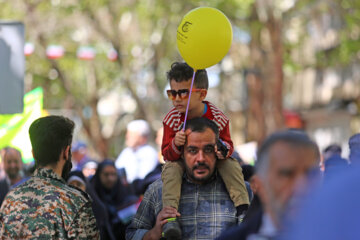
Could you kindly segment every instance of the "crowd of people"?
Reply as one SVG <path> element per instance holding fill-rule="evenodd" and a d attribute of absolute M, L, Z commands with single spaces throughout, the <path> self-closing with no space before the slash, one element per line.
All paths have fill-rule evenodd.
<path fill-rule="evenodd" d="M 203 239 L 344 239 L 358 239 L 360 235 L 355 225 L 359 218 L 358 209 L 351 200 L 360 200 L 360 194 L 353 190 L 359 178 L 360 154 L 360 132 L 349 139 L 350 155 L 348 159 L 343 157 L 341 147 L 334 143 L 320 152 L 317 144 L 302 130 L 288 129 L 270 134 L 259 147 L 255 166 L 245 164 L 235 150 L 230 136 L 229 119 L 212 103 L 205 101 L 208 85 L 206 70 L 198 70 L 195 75 L 193 93 L 189 92 L 193 70 L 185 63 L 174 63 L 167 75 L 171 89 L 167 93 L 174 106 L 164 118 L 162 127 L 157 133 L 156 141 L 158 150 L 151 145 L 152 128 L 148 122 L 140 119 L 129 122 L 125 138 L 126 146 L 116 159 L 95 160 L 90 157 L 87 144 L 80 141 L 73 142 L 74 121 L 61 116 L 47 116 L 35 120 L 30 127 L 29 134 L 33 149 L 34 165 L 24 167 L 19 149 L 8 147 L 1 149 L 0 186 L 0 239 Z M 188 97 L 191 104 L 186 108 Z M 337 220 L 341 218 L 341 225 Z"/>

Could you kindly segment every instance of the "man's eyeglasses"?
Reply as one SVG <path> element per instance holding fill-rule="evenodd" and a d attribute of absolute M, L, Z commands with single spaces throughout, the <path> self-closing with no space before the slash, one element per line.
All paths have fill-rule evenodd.
<path fill-rule="evenodd" d="M 183 100 L 188 98 L 189 94 L 189 89 L 179 89 L 178 91 L 174 90 L 167 90 L 167 94 L 169 99 L 171 100 L 175 100 L 177 95 L 179 96 L 179 98 Z M 192 89 L 192 92 L 199 92 L 204 89 Z"/>

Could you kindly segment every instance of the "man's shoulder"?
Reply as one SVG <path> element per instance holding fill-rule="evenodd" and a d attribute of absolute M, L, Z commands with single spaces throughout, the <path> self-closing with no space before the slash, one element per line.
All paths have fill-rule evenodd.
<path fill-rule="evenodd" d="M 162 208 L 162 194 L 163 184 L 161 178 L 156 180 L 147 187 L 145 192 L 144 194 L 143 201 L 145 205 L 151 208 L 157 212 L 161 210 Z"/>
<path fill-rule="evenodd" d="M 67 186 L 67 190 L 68 194 L 72 195 L 74 197 L 74 201 L 85 204 L 86 203 L 90 201 L 91 201 L 91 199 L 89 195 L 85 192 L 78 188 L 73 186 L 65 185 Z"/>
<path fill-rule="evenodd" d="M 77 189 L 57 180 L 51 179 L 39 179 L 35 177 L 31 177 L 30 179 L 18 186 L 11 190 L 8 195 L 14 200 L 24 198 L 37 198 L 38 200 L 54 202 L 55 201 L 62 203 L 62 202 L 66 202 L 70 204 L 75 204 L 74 207 L 78 208 L 82 207 L 86 202 L 91 201 L 87 194 L 78 189 Z"/>
<path fill-rule="evenodd" d="M 142 161 L 152 162 L 153 163 L 158 162 L 158 153 L 156 149 L 152 146 L 148 144 L 146 144 L 137 150 L 137 155 L 140 159 Z"/>
<path fill-rule="evenodd" d="M 126 154 L 133 153 L 133 151 L 130 147 L 126 147 L 120 152 L 119 156 L 123 155 L 121 154 Z"/>
<path fill-rule="evenodd" d="M 68 229 L 80 212 L 84 211 L 83 207 L 86 206 L 88 211 L 92 207 L 88 204 L 89 198 L 82 191 L 68 186 L 64 183 L 63 185 L 59 184 L 53 184 L 49 181 L 42 179 L 32 177 L 26 182 L 11 190 L 7 196 L 2 206 L 0 213 L 1 220 L 6 226 L 9 231 L 6 232 L 7 236 L 19 236 L 19 234 L 23 234 L 37 238 L 41 236 L 46 239 L 51 238 L 55 231 L 60 239 L 66 238 L 66 229 Z M 54 221 L 60 224 L 57 226 L 53 225 Z M 43 224 L 43 228 L 39 228 L 39 223 Z M 28 239 L 28 237 L 23 238 Z"/>
<path fill-rule="evenodd" d="M 134 156 L 134 151 L 129 147 L 127 147 L 123 149 L 120 153 L 115 162 L 122 161 L 128 160 L 126 159 L 130 156 Z M 123 160 L 124 159 L 126 160 Z"/>
<path fill-rule="evenodd" d="M 158 192 L 156 191 L 162 190 L 163 184 L 163 183 L 161 179 L 161 178 L 159 178 L 149 185 L 147 191 L 154 192 Z"/>

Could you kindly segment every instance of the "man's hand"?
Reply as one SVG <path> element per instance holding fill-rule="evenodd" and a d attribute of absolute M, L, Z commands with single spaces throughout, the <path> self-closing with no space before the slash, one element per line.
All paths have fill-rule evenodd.
<path fill-rule="evenodd" d="M 143 239 L 146 240 L 150 240 L 155 239 L 157 240 L 161 238 L 162 234 L 162 228 L 164 224 L 168 222 L 167 218 L 175 218 L 180 216 L 180 214 L 175 208 L 169 207 L 164 207 L 159 213 L 156 220 L 155 226 L 149 231 L 145 234 Z"/>
<path fill-rule="evenodd" d="M 177 132 L 175 136 L 174 142 L 177 147 L 180 147 L 184 145 L 186 140 L 186 135 L 184 131 L 182 130 L 181 130 Z"/>

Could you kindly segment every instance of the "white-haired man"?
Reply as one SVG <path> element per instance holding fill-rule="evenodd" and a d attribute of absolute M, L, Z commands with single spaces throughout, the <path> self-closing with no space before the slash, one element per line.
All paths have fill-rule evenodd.
<path fill-rule="evenodd" d="M 136 179 L 142 179 L 157 166 L 158 162 L 158 156 L 157 152 L 153 147 L 148 144 L 149 138 L 151 131 L 149 124 L 144 120 L 133 120 L 127 125 L 126 142 L 127 147 L 124 149 L 118 157 L 115 163 L 118 169 L 124 168 L 125 170 L 128 183 L 132 183 Z"/>
<path fill-rule="evenodd" d="M 255 163 L 256 172 L 254 179 L 257 186 L 257 195 L 259 196 L 262 207 L 255 209 L 250 206 L 245 219 L 240 226 L 222 234 L 217 240 L 234 239 L 244 240 L 247 239 L 276 239 L 282 229 L 285 220 L 290 220 L 295 217 L 298 205 L 303 199 L 305 192 L 314 184 L 320 156 L 318 146 L 303 132 L 295 130 L 288 130 L 274 133 L 267 138 L 259 149 L 257 162 Z"/>

